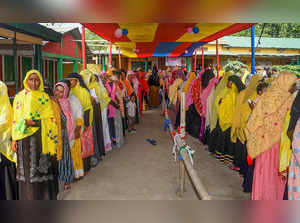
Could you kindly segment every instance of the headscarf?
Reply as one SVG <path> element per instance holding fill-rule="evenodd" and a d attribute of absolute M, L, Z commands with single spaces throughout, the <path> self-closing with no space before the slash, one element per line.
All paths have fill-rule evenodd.
<path fill-rule="evenodd" d="M 244 133 L 244 129 L 246 126 L 249 117 L 251 113 L 251 109 L 249 105 L 248 100 L 254 101 L 257 96 L 256 89 L 261 79 L 262 78 L 258 75 L 254 75 L 250 81 L 250 82 L 248 86 L 245 90 L 241 91 L 237 98 L 234 114 L 232 123 L 231 134 L 231 141 L 235 143 L 236 143 L 237 139 L 238 139 L 244 144 L 246 140 L 245 134 Z"/>
<path fill-rule="evenodd" d="M 191 91 L 191 93 L 194 105 L 195 105 L 196 110 L 201 117 L 202 115 L 202 107 L 203 109 L 201 101 L 202 87 L 202 80 L 203 79 L 199 78 L 198 79 L 197 78 L 193 84 Z"/>
<path fill-rule="evenodd" d="M 112 100 L 115 101 L 116 97 L 116 92 L 117 90 L 116 83 L 113 82 L 112 86 L 111 87 L 109 83 L 106 83 L 105 85 L 107 92 Z M 109 118 L 114 118 L 116 115 L 116 109 L 113 105 L 109 104 L 108 107 L 109 112 L 108 117 Z"/>
<path fill-rule="evenodd" d="M 183 80 L 179 78 L 174 81 L 174 82 L 170 87 L 169 92 L 170 104 L 176 105 L 178 96 L 178 90 L 181 86 L 183 84 Z"/>
<path fill-rule="evenodd" d="M 16 162 L 17 158 L 16 155 L 17 154 L 12 151 L 11 144 L 11 140 L 12 128 L 11 124 L 13 119 L 12 114 L 13 116 L 12 109 L 12 108 L 9 100 L 7 87 L 4 83 L 0 81 L 0 133 L 0 153 L 1 153 L 8 159 L 13 162 Z"/>
<path fill-rule="evenodd" d="M 80 74 L 82 77 L 84 81 L 89 90 L 94 90 L 97 97 L 97 100 L 99 103 L 100 99 L 100 87 L 99 83 L 96 78 L 94 74 L 90 71 L 86 69 L 82 71 L 81 70 Z"/>
<path fill-rule="evenodd" d="M 191 82 L 197 78 L 197 76 L 195 72 L 190 72 L 188 79 L 185 84 L 184 89 L 185 94 L 187 94 L 190 86 Z"/>
<path fill-rule="evenodd" d="M 57 100 L 59 101 L 60 107 L 67 119 L 67 129 L 69 141 L 70 143 L 74 140 L 75 134 L 74 136 L 75 130 L 75 126 L 74 119 L 70 102 L 68 99 L 69 92 L 70 90 L 66 83 L 62 82 L 59 82 L 56 84 L 54 89 L 56 89 L 57 86 L 62 86 L 64 89 L 64 93 L 63 98 Z"/>
<path fill-rule="evenodd" d="M 212 69 L 206 69 L 202 75 L 201 74 L 202 80 L 202 88 L 205 89 L 208 85 L 211 79 L 215 77 L 215 76 Z"/>
<path fill-rule="evenodd" d="M 235 84 L 232 84 L 232 87 L 228 89 L 218 108 L 219 124 L 222 131 L 224 132 L 229 128 L 232 126 L 232 122 L 233 120 L 236 103 L 236 98 L 238 94 L 238 89 Z"/>
<path fill-rule="evenodd" d="M 180 69 L 175 72 L 176 78 L 177 80 L 179 78 L 183 80 L 184 81 L 186 81 L 186 77 L 183 70 L 181 69 Z"/>
<path fill-rule="evenodd" d="M 270 88 L 261 97 L 254 109 L 250 119 L 247 124 L 245 130 L 247 141 L 247 147 L 248 153 L 251 158 L 255 158 L 264 152 L 270 149 L 280 141 L 280 137 L 283 126 L 284 121 L 286 114 L 291 107 L 294 100 L 294 96 L 289 92 L 290 87 L 295 83 L 297 78 L 294 74 L 288 73 L 283 72 L 273 81 Z"/>
<path fill-rule="evenodd" d="M 202 91 L 201 96 L 202 112 L 202 114 L 205 118 L 206 116 L 206 114 L 207 98 L 217 83 L 217 81 L 218 81 L 216 77 L 215 77 L 211 79 L 210 80 L 208 86 Z M 203 83 L 202 86 L 203 88 Z"/>
<path fill-rule="evenodd" d="M 48 94 L 50 97 L 53 96 L 53 86 L 48 79 L 44 79 L 44 92 Z"/>
<path fill-rule="evenodd" d="M 230 81 L 235 84 L 235 85 L 237 88 L 238 92 L 243 91 L 241 90 L 245 89 L 245 86 L 242 82 L 240 78 L 241 77 L 239 77 L 235 75 L 231 75 L 228 79 L 228 81 Z"/>
<path fill-rule="evenodd" d="M 90 118 L 89 116 L 90 125 L 92 125 L 93 121 L 93 109 L 91 100 L 89 90 L 85 84 L 82 78 L 79 74 L 73 73 L 70 74 L 66 77 L 69 78 L 74 78 L 78 80 L 76 86 L 71 89 L 72 94 L 74 94 L 80 101 L 84 112 L 90 110 Z"/>
<path fill-rule="evenodd" d="M 159 86 L 160 84 L 160 78 L 158 74 L 158 71 L 155 65 L 153 67 L 151 76 L 149 77 L 148 84 L 150 86 L 154 85 L 155 86 Z"/>
<path fill-rule="evenodd" d="M 20 140 L 30 136 L 39 130 L 40 127 L 33 127 L 25 128 L 25 120 L 41 120 L 42 151 L 43 154 L 48 154 L 53 155 L 56 153 L 56 149 L 58 142 L 58 132 L 57 121 L 61 120 L 56 120 L 50 99 L 48 95 L 44 91 L 43 80 L 39 71 L 35 70 L 30 70 L 32 71 L 27 72 L 26 76 L 23 82 L 25 89 L 18 93 L 14 99 L 13 112 L 14 112 L 12 137 L 14 141 Z M 40 80 L 40 84 L 39 89 L 34 91 L 29 88 L 27 81 L 32 74 L 36 74 Z"/>
<path fill-rule="evenodd" d="M 217 126 L 218 114 L 219 103 L 223 98 L 226 94 L 228 90 L 227 85 L 228 79 L 231 74 L 230 72 L 225 72 L 224 76 L 223 77 L 216 87 L 214 95 L 214 101 L 212 105 L 211 112 L 211 121 L 210 130 L 213 131 L 216 127 Z"/>
<path fill-rule="evenodd" d="M 295 127 L 300 116 L 300 91 L 298 91 L 297 95 L 293 103 L 291 110 L 291 117 L 288 129 L 288 133 L 290 131 L 294 131 Z"/>

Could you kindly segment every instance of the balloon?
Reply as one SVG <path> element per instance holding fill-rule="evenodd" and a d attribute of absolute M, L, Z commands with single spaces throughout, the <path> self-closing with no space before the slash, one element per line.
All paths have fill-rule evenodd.
<path fill-rule="evenodd" d="M 188 50 L 187 51 L 186 49 L 185 54 L 188 54 Z"/>
<path fill-rule="evenodd" d="M 128 35 L 128 30 L 126 29 L 122 29 L 122 34 L 126 36 Z"/>
<path fill-rule="evenodd" d="M 141 51 L 138 49 L 136 49 L 136 53 L 139 53 Z"/>
<path fill-rule="evenodd" d="M 193 33 L 193 29 L 194 28 L 190 27 L 188 28 L 187 29 L 188 34 L 189 33 Z"/>
<path fill-rule="evenodd" d="M 115 37 L 117 38 L 121 38 L 122 36 L 122 31 L 119 27 L 115 32 Z"/>
<path fill-rule="evenodd" d="M 194 27 L 193 30 L 193 31 L 195 34 L 199 33 L 199 28 L 198 27 Z"/>

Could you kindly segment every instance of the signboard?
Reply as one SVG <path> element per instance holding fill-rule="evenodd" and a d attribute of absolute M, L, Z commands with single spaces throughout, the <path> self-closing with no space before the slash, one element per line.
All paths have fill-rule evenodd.
<path fill-rule="evenodd" d="M 175 58 L 171 58 L 167 57 L 166 60 L 166 66 L 182 66 L 182 59 L 179 57 Z"/>

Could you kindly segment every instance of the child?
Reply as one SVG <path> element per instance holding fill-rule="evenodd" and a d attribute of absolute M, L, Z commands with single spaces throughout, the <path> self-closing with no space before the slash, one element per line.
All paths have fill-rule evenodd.
<path fill-rule="evenodd" d="M 130 98 L 130 101 L 127 103 L 126 108 L 127 106 L 127 110 L 126 113 L 127 111 L 128 123 L 128 131 L 131 132 L 131 131 L 135 132 L 137 130 L 134 127 L 134 126 L 136 119 L 136 105 L 135 100 L 136 102 L 135 96 L 133 93 Z"/>

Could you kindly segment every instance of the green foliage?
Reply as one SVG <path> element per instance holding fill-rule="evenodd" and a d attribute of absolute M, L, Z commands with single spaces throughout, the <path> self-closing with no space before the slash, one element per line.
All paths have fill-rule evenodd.
<path fill-rule="evenodd" d="M 296 74 L 298 76 L 300 76 L 300 65 L 284 65 L 280 66 L 276 65 L 278 66 L 272 66 L 277 68 L 279 69 L 279 73 L 284 72 L 288 72 Z"/>
<path fill-rule="evenodd" d="M 262 37 L 285 38 L 300 38 L 300 24 L 298 23 L 265 23 L 265 26 L 264 31 Z M 260 37 L 264 24 L 259 24 L 255 25 L 255 35 L 256 37 Z M 248 29 L 235 34 L 232 36 L 245 36 L 250 37 L 251 35 L 251 29 Z"/>
<path fill-rule="evenodd" d="M 225 72 L 231 72 L 236 75 L 240 76 L 240 77 L 244 75 L 245 72 L 248 67 L 243 63 L 239 61 L 228 61 L 228 64 L 225 66 L 224 67 Z"/>

